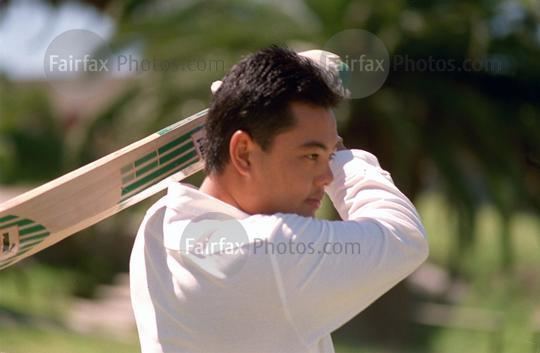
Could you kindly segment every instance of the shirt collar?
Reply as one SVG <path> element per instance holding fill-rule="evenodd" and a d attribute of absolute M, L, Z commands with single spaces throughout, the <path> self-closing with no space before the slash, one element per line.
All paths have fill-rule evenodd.
<path fill-rule="evenodd" d="M 186 215 L 197 216 L 204 213 L 217 212 L 225 214 L 237 219 L 243 219 L 250 215 L 233 206 L 209 195 L 188 184 L 174 182 L 168 185 L 167 202 L 166 201 L 167 207 L 172 208 L 181 213 Z"/>

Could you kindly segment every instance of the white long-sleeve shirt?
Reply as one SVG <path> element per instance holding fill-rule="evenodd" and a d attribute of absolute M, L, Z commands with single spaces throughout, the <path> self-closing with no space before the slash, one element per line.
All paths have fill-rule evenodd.
<path fill-rule="evenodd" d="M 325 190 L 344 221 L 328 221 L 291 214 L 249 215 L 234 207 L 186 185 L 171 184 L 166 195 L 149 209 L 137 235 L 130 261 L 131 297 L 143 353 L 334 353 L 330 334 L 415 270 L 428 256 L 428 247 L 424 229 L 414 206 L 394 185 L 388 172 L 381 168 L 375 156 L 363 150 L 338 151 L 331 164 L 334 180 Z M 238 254 L 207 253 L 194 255 L 181 246 L 187 233 L 196 240 L 211 238 L 219 229 L 193 227 L 192 219 L 216 212 L 236 223 L 231 229 L 239 230 L 244 241 Z M 279 247 L 267 248 L 280 243 L 286 244 L 286 251 L 279 251 Z M 265 252 L 260 246 L 267 243 Z"/>

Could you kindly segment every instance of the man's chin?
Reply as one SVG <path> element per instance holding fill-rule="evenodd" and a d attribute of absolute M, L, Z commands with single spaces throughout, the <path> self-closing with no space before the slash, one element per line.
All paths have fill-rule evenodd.
<path fill-rule="evenodd" d="M 301 216 L 308 217 L 315 217 L 316 210 L 311 209 L 307 209 L 295 213 Z"/>
<path fill-rule="evenodd" d="M 283 213 L 294 214 L 305 217 L 315 217 L 316 212 L 318 208 L 311 205 L 306 204 L 302 207 L 298 207 L 294 209 L 282 207 L 275 207 L 270 209 L 262 210 L 258 212 L 253 213 L 258 213 L 270 215 L 278 213 Z"/>

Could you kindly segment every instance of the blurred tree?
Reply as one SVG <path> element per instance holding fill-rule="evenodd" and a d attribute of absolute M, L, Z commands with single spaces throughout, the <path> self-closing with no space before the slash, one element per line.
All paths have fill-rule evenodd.
<path fill-rule="evenodd" d="M 462 272 L 461 263 L 466 256 L 473 256 L 476 221 L 480 205 L 488 202 L 495 205 L 500 215 L 501 269 L 510 269 L 513 262 L 509 223 L 514 212 L 521 208 L 537 213 L 540 209 L 540 41 L 538 34 L 540 11 L 532 3 L 508 1 L 474 2 L 416 1 L 381 2 L 377 1 L 340 1 L 336 4 L 320 0 L 305 0 L 307 5 L 321 23 L 321 43 L 345 28 L 360 28 L 372 32 L 384 41 L 391 54 L 390 74 L 382 89 L 370 97 L 350 102 L 350 115 L 339 127 L 347 145 L 366 149 L 377 155 L 382 165 L 391 172 L 397 185 L 413 200 L 423 190 L 436 190 L 443 193 L 451 207 L 456 224 L 454 246 L 449 251 L 449 267 L 456 274 Z M 413 308 L 408 289 L 401 283 L 345 327 L 342 332 L 369 332 L 383 339 L 406 339 L 410 334 L 407 318 Z M 431 58 L 458 66 L 467 61 L 477 64 L 475 70 L 419 70 L 413 65 Z M 396 65 L 397 59 L 411 61 L 410 68 Z"/>
<path fill-rule="evenodd" d="M 64 170 L 63 160 L 64 152 L 64 138 L 60 122 L 54 116 L 46 94 L 42 89 L 28 86 L 23 87 L 11 82 L 0 76 L 0 184 L 27 184 L 54 178 Z"/>
<path fill-rule="evenodd" d="M 229 67 L 242 55 L 272 43 L 284 43 L 284 38 L 307 36 L 307 32 L 290 17 L 270 4 L 241 1 L 224 2 L 220 1 L 166 4 L 147 1 L 111 1 L 105 8 L 119 20 L 117 32 L 110 45 L 114 52 L 131 55 L 133 65 L 128 68 L 131 88 L 100 114 L 84 128 L 87 134 L 79 148 L 82 159 L 76 158 L 77 163 L 88 162 L 101 155 L 95 144 L 99 136 L 108 135 L 114 136 L 114 147 L 139 139 L 141 135 L 148 134 L 206 107 L 210 94 L 210 82 L 221 78 Z M 149 65 L 145 68 L 141 67 L 143 62 Z"/>
<path fill-rule="evenodd" d="M 384 41 L 391 53 L 390 74 L 382 89 L 368 98 L 351 102 L 350 115 L 340 127 L 347 143 L 374 152 L 391 172 L 397 184 L 412 198 L 427 188 L 440 188 L 454 209 L 457 223 L 455 245 L 450 257 L 450 266 L 458 272 L 461 257 L 474 243 L 476 214 L 480 205 L 488 201 L 496 206 L 501 217 L 502 268 L 508 268 L 512 263 L 511 241 L 508 226 L 512 213 L 521 207 L 538 213 L 540 208 L 540 66 L 539 9 L 530 3 L 507 1 L 449 3 L 445 1 L 405 1 L 386 3 L 371 1 L 342 1 L 330 3 L 322 0 L 305 0 L 306 4 L 319 19 L 321 43 L 343 29 L 362 28 L 375 34 Z M 446 69 L 419 69 L 417 63 L 431 59 L 446 62 Z M 473 64 L 473 69 L 469 71 L 462 67 L 463 63 Z M 406 60 L 410 65 L 397 65 Z"/>
<path fill-rule="evenodd" d="M 397 185 L 412 199 L 425 190 L 436 190 L 443 193 L 452 207 L 456 224 L 454 244 L 450 251 L 449 264 L 456 274 L 461 270 L 459 262 L 473 250 L 477 214 L 480 206 L 486 202 L 495 205 L 501 217 L 501 269 L 511 268 L 513 254 L 509 226 L 513 212 L 521 208 L 537 213 L 540 208 L 540 12 L 537 2 L 504 0 L 470 2 L 466 1 L 425 0 L 384 2 L 372 0 L 306 0 L 300 4 L 308 10 L 303 17 L 287 15 L 284 10 L 265 2 L 243 1 L 200 1 L 184 2 L 137 0 L 84 1 L 94 5 L 118 19 L 117 32 L 110 46 L 118 53 L 127 48 L 140 48 L 141 58 L 185 65 L 178 70 L 156 69 L 135 75 L 130 88 L 85 128 L 86 136 L 81 139 L 76 165 L 86 163 L 111 150 L 136 139 L 207 105 L 210 82 L 219 78 L 243 54 L 274 43 L 285 44 L 294 41 L 311 41 L 313 47 L 323 47 L 327 40 L 342 30 L 359 27 L 375 34 L 388 46 L 392 60 L 410 60 L 412 67 L 402 67 L 391 61 L 391 72 L 384 86 L 375 94 L 367 98 L 349 102 L 349 114 L 339 125 L 348 146 L 367 149 L 378 156 L 384 168 L 390 170 Z M 414 69 L 414 64 L 430 58 L 461 64 L 467 61 L 480 65 L 471 71 Z M 407 295 L 406 287 L 398 286 L 394 292 L 392 312 L 405 311 L 401 298 Z M 369 315 L 369 310 L 383 312 L 387 301 L 368 309 L 368 325 L 384 315 Z M 206 62 L 206 70 L 189 70 L 185 64 Z M 390 323 L 379 321 L 379 328 Z"/>

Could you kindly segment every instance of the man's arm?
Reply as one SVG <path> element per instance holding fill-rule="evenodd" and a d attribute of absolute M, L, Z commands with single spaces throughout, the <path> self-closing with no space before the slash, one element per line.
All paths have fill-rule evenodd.
<path fill-rule="evenodd" d="M 344 221 L 324 221 L 287 214 L 282 216 L 282 223 L 273 240 L 293 243 L 291 249 L 314 249 L 313 253 L 294 251 L 274 256 L 276 279 L 282 289 L 281 295 L 286 310 L 290 311 L 291 320 L 299 332 L 309 335 L 303 339 L 309 341 L 334 330 L 349 320 L 417 268 L 428 256 L 428 247 L 424 229 L 414 206 L 397 188 L 392 181 L 390 174 L 381 168 L 375 156 L 365 151 L 357 150 L 338 151 L 332 165 L 334 180 L 326 191 Z"/>

